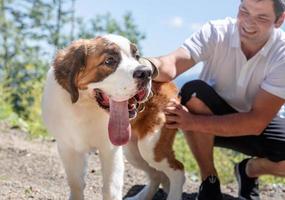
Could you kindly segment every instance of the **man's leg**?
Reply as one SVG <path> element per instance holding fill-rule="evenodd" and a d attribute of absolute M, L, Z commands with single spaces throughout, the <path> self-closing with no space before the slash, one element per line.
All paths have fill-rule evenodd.
<path fill-rule="evenodd" d="M 285 147 L 284 149 L 285 141 L 285 119 L 277 115 L 266 128 L 263 132 L 262 148 L 264 152 L 264 156 L 258 156 L 263 158 L 250 159 L 247 164 L 246 168 L 246 172 L 249 177 L 258 177 L 262 175 L 271 175 L 285 177 Z"/>
<path fill-rule="evenodd" d="M 217 172 L 214 165 L 213 153 L 214 141 L 214 136 L 197 133 L 189 132 L 184 132 L 184 135 L 189 146 L 195 158 L 200 169 L 201 179 L 202 179 L 202 183 L 199 189 L 199 192 L 196 198 L 198 200 L 222 200 L 222 195 L 220 187 L 220 183 L 218 178 Z M 212 114 L 208 107 L 199 99 L 193 96 L 186 104 L 186 106 L 191 112 L 199 114 Z"/>
<path fill-rule="evenodd" d="M 266 158 L 254 158 L 250 159 L 246 159 L 239 163 L 235 165 L 235 174 L 238 182 L 239 188 L 238 192 L 239 198 L 243 199 L 252 200 L 260 200 L 259 189 L 258 177 L 264 175 L 284 176 L 285 172 L 285 161 L 274 162 Z"/>
<path fill-rule="evenodd" d="M 197 162 L 200 169 L 201 177 L 202 181 L 206 179 L 208 176 L 213 175 L 217 176 L 217 172 L 214 166 L 213 152 L 214 140 L 214 136 L 197 133 L 187 132 L 185 132 L 184 135 L 189 146 Z M 195 97 L 192 97 L 186 104 L 186 106 L 191 112 L 199 114 L 212 114 L 212 113 L 208 107 L 199 99 Z"/>
<path fill-rule="evenodd" d="M 181 104 L 186 106 L 189 111 L 197 114 L 210 115 L 216 114 L 217 115 L 232 113 L 237 112 L 232 108 L 208 85 L 204 82 L 200 80 L 195 80 L 187 83 L 183 86 L 180 92 L 181 100 Z M 214 140 L 214 136 L 207 135 L 198 133 L 189 132 L 185 132 L 184 134 L 188 144 L 200 168 L 202 181 L 205 180 L 208 176 L 213 175 L 217 176 L 217 172 L 214 166 L 213 152 Z"/>
<path fill-rule="evenodd" d="M 258 177 L 265 174 L 270 175 L 285 176 L 285 155 L 284 146 L 285 142 L 269 140 L 266 136 L 266 132 L 271 138 L 270 131 L 270 124 L 265 131 L 265 133 L 259 136 L 227 137 L 213 137 L 202 134 L 185 132 L 186 139 L 200 168 L 203 181 L 210 175 L 216 175 L 217 173 L 214 166 L 213 155 L 213 145 L 217 146 L 227 148 L 252 156 L 258 157 L 259 158 L 246 159 L 236 165 L 236 171 L 238 176 L 242 175 L 242 177 L 239 181 L 240 187 L 246 195 L 246 199 L 259 199 L 258 184 Z M 222 115 L 237 112 L 226 103 L 212 88 L 202 81 L 191 81 L 183 86 L 180 93 L 181 97 L 181 104 L 185 105 L 191 112 L 199 114 L 208 114 Z M 284 118 L 280 129 L 280 123 L 275 121 L 274 126 L 275 137 L 277 138 L 284 137 L 283 132 L 284 134 Z M 276 135 L 276 125 L 279 126 L 279 131 L 281 135 Z M 213 196 L 206 195 L 208 198 Z M 208 191 L 205 192 L 207 195 Z"/>
<path fill-rule="evenodd" d="M 285 174 L 285 161 L 280 161 L 278 162 L 272 161 L 266 158 L 253 158 L 249 159 L 246 159 L 235 165 L 235 174 L 238 182 L 239 188 L 238 194 L 241 199 L 254 200 L 260 200 L 259 189 L 258 177 L 264 175 L 284 176 Z"/>
<path fill-rule="evenodd" d="M 214 136 L 207 135 L 198 133 L 189 132 L 185 132 L 184 134 L 188 144 L 199 166 L 201 174 L 202 181 L 197 198 L 199 200 L 221 200 L 222 196 L 219 179 L 217 177 L 217 172 L 214 165 L 213 152 L 214 140 Z M 182 88 L 180 93 L 181 99 L 181 104 L 186 106 L 190 112 L 198 114 L 207 115 L 211 115 L 216 114 L 218 115 L 237 112 L 229 106 L 211 87 L 204 82 L 199 80 L 186 83 Z"/>
<path fill-rule="evenodd" d="M 254 200 L 260 200 L 258 185 L 258 177 L 264 175 L 285 176 L 285 151 L 284 147 L 285 143 L 282 139 L 277 139 L 283 137 L 284 132 L 284 119 L 279 119 L 277 118 L 271 122 L 263 132 L 260 136 L 253 136 L 233 137 L 229 138 L 223 137 L 215 137 L 215 146 L 231 149 L 248 155 L 253 156 L 253 158 L 246 159 L 235 165 L 235 174 L 237 178 L 239 185 L 239 197 L 243 199 Z M 272 139 L 272 135 L 270 130 L 274 130 L 275 136 L 276 139 Z"/>
<path fill-rule="evenodd" d="M 281 161 L 275 162 L 268 160 L 270 159 L 264 158 L 255 158 L 250 160 L 249 160 L 246 166 L 246 174 L 250 177 L 258 177 L 264 175 L 269 175 L 285 177 L 285 161 Z"/>

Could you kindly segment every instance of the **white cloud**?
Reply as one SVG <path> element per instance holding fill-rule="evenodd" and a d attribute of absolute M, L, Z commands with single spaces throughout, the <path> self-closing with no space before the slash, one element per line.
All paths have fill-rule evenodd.
<path fill-rule="evenodd" d="M 190 31 L 194 32 L 199 30 L 203 25 L 203 23 L 195 22 L 193 23 L 191 23 L 189 27 L 190 27 Z"/>
<path fill-rule="evenodd" d="M 176 28 L 181 28 L 182 27 L 184 23 L 183 19 L 179 16 L 174 16 L 176 17 L 172 17 L 169 21 L 168 23 L 171 27 Z"/>

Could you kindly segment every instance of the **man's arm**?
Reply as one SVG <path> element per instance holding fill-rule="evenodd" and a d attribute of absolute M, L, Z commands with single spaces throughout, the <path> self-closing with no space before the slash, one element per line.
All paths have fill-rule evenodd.
<path fill-rule="evenodd" d="M 261 88 L 255 98 L 252 109 L 248 112 L 242 113 L 238 113 L 216 116 L 218 115 L 198 115 L 188 112 L 184 109 L 178 108 L 174 109 L 174 108 L 167 109 L 167 113 L 171 114 L 167 116 L 168 126 L 170 128 L 179 128 L 183 130 L 208 134 L 220 136 L 236 136 L 255 135 L 259 135 L 266 127 L 277 113 L 280 108 L 284 103 L 284 99 L 278 97 L 269 93 L 262 89 Z M 181 105 L 177 105 L 178 107 Z M 174 122 L 174 124 L 170 124 Z"/>
<path fill-rule="evenodd" d="M 197 63 L 191 58 L 191 57 L 188 51 L 183 48 L 178 48 L 178 49 L 165 56 L 158 57 L 154 58 L 147 58 L 157 67 L 158 71 L 158 76 L 153 80 L 160 82 L 166 82 L 170 81 L 174 79 L 179 75 L 187 70 Z"/>

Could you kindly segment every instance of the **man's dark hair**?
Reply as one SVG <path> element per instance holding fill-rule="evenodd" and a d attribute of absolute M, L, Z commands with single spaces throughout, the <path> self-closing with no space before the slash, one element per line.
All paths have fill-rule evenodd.
<path fill-rule="evenodd" d="M 277 21 L 279 18 L 283 13 L 284 11 L 285 13 L 285 0 L 272 0 L 274 5 L 274 9 L 276 18 Z M 259 1 L 263 1 L 261 0 L 256 0 Z M 243 0 L 241 0 L 242 3 Z"/>
<path fill-rule="evenodd" d="M 279 19 L 280 15 L 281 16 L 285 10 L 285 0 L 272 0 L 274 4 L 274 9 L 276 17 L 276 20 Z"/>

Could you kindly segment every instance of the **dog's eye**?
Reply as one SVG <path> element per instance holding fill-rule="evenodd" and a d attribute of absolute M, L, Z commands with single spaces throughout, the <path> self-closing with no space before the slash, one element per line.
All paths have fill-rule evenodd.
<path fill-rule="evenodd" d="M 108 66 L 112 66 L 116 64 L 117 61 L 112 57 L 107 58 L 104 62 L 104 64 Z"/>

